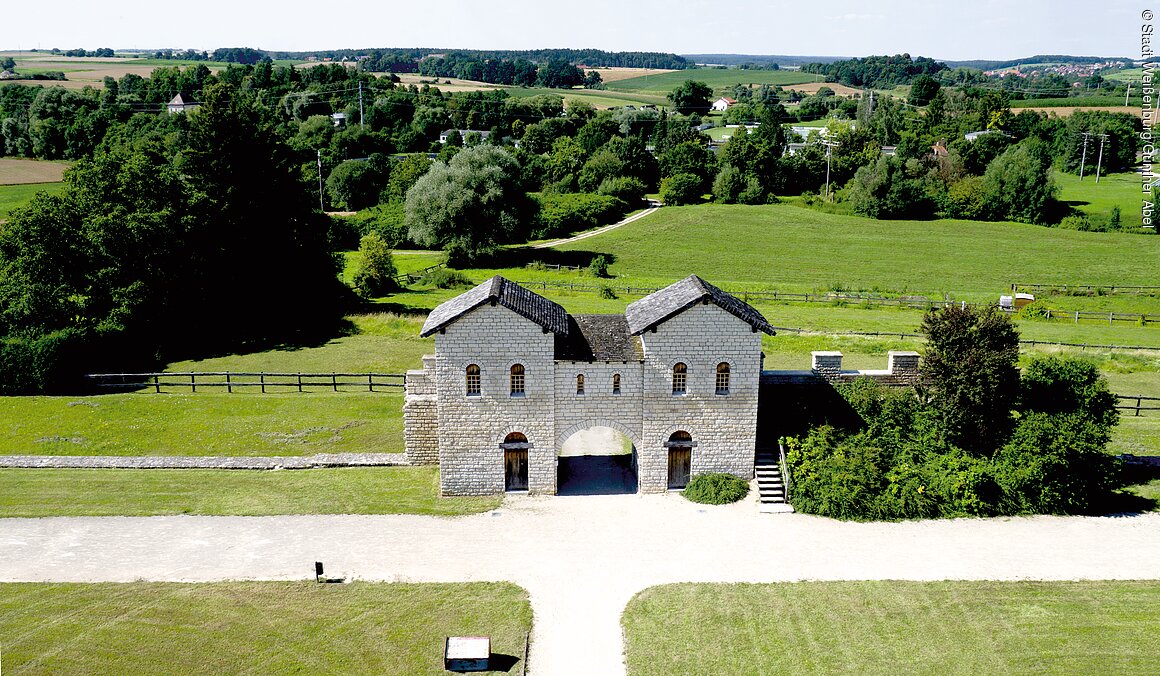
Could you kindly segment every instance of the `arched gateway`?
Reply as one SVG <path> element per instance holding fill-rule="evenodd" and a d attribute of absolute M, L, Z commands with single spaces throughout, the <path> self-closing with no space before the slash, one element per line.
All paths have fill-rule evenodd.
<path fill-rule="evenodd" d="M 523 489 L 522 477 L 530 494 L 554 494 L 557 486 L 557 450 L 573 433 L 599 425 L 624 434 L 634 446 L 640 492 L 662 492 L 704 472 L 727 472 L 746 479 L 752 477 L 761 358 L 761 332 L 774 333 L 758 310 L 693 275 L 630 304 L 624 315 L 569 315 L 560 305 L 498 276 L 437 307 L 428 317 L 420 335 L 436 337 L 436 355 L 424 357 L 424 369 L 407 372 L 405 405 L 406 452 L 411 463 L 439 463 L 443 495 L 483 495 Z"/>

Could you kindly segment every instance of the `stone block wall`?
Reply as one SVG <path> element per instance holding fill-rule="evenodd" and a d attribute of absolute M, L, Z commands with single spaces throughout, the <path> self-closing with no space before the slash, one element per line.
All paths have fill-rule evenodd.
<path fill-rule="evenodd" d="M 499 446 L 510 432 L 522 433 L 531 445 L 529 452 L 529 492 L 533 494 L 554 494 L 556 461 L 553 411 L 555 407 L 554 369 L 554 336 L 536 324 L 501 306 L 484 306 L 464 315 L 436 336 L 436 380 L 438 404 L 438 443 L 442 495 L 484 495 L 501 493 L 504 489 L 503 451 Z M 525 368 L 525 392 L 523 396 L 511 397 L 509 385 L 510 366 L 519 363 Z M 465 373 L 470 363 L 481 367 L 481 395 L 467 397 Z"/>
<path fill-rule="evenodd" d="M 761 335 L 746 322 L 712 304 L 693 306 L 642 335 L 646 358 L 644 366 L 643 437 L 638 451 L 639 485 L 642 493 L 663 492 L 668 486 L 668 449 L 665 444 L 676 430 L 689 433 L 693 440 L 692 475 L 721 471 L 746 479 L 752 478 L 756 431 L 756 421 L 761 363 Z M 686 393 L 681 396 L 672 394 L 672 367 L 679 362 L 687 365 Z M 718 395 L 715 391 L 716 367 L 721 362 L 730 363 L 730 385 L 728 394 Z"/>
<path fill-rule="evenodd" d="M 642 365 L 640 361 L 622 362 L 591 362 L 557 361 L 555 365 L 556 408 L 554 413 L 556 434 L 555 447 L 557 451 L 572 434 L 588 427 L 601 426 L 613 428 L 628 436 L 638 448 L 641 442 L 642 404 Z M 579 373 L 585 375 L 585 390 L 583 395 L 576 393 L 576 377 Z M 621 394 L 613 394 L 612 381 L 614 374 L 621 374 Z"/>
<path fill-rule="evenodd" d="M 921 379 L 919 368 L 920 354 L 913 351 L 889 351 L 888 356 L 888 368 L 884 370 L 869 370 L 843 371 L 841 367 L 843 356 L 841 352 L 812 352 L 813 365 L 811 372 L 831 383 L 848 383 L 863 377 L 869 377 L 884 385 L 891 386 L 906 386 L 917 384 Z"/>
<path fill-rule="evenodd" d="M 425 465 L 438 464 L 438 425 L 437 394 L 434 376 L 434 356 L 424 355 L 425 368 L 420 370 L 410 370 L 405 375 L 405 396 L 403 410 L 405 431 L 404 440 L 406 457 L 411 465 Z"/>

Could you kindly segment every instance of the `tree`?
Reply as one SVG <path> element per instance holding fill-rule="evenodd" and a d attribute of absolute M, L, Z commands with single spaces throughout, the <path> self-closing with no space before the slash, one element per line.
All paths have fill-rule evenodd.
<path fill-rule="evenodd" d="M 923 106 L 928 104 L 940 90 L 941 86 L 934 78 L 927 74 L 923 73 L 914 78 L 911 88 L 909 99 L 909 103 L 913 105 Z"/>
<path fill-rule="evenodd" d="M 992 220 L 1007 219 L 1031 223 L 1041 223 L 1046 220 L 1048 209 L 1055 196 L 1057 189 L 1050 176 L 1051 159 L 1045 146 L 1036 139 L 1026 139 L 1008 149 L 988 166 L 983 178 L 983 189 Z"/>
<path fill-rule="evenodd" d="M 436 162 L 424 176 L 406 193 L 405 221 L 411 238 L 422 246 L 441 248 L 448 252 L 449 260 L 456 264 L 473 261 L 481 255 L 491 252 L 500 243 L 515 241 L 526 235 L 534 208 L 520 182 L 520 167 L 513 157 L 503 149 L 485 145 L 463 150 L 448 163 Z"/>
<path fill-rule="evenodd" d="M 1019 392 L 1019 375 L 1017 364 L 1019 353 L 1019 336 L 1010 319 L 991 306 L 981 311 L 970 307 L 949 306 L 940 310 L 931 310 L 924 317 L 921 330 L 926 337 L 922 371 L 929 379 L 932 390 L 932 402 L 939 412 L 951 442 L 977 455 L 989 456 L 1002 444 L 1011 430 L 1012 414 Z"/>
<path fill-rule="evenodd" d="M 683 115 L 696 114 L 704 115 L 708 113 L 710 108 L 710 101 L 713 91 L 709 85 L 698 81 L 688 80 L 667 95 L 668 100 L 673 104 L 677 112 Z"/>
<path fill-rule="evenodd" d="M 703 193 L 702 179 L 692 174 L 686 173 L 678 173 L 661 181 L 660 193 L 662 201 L 667 205 L 675 206 L 700 203 Z"/>
<path fill-rule="evenodd" d="M 377 232 L 372 232 L 360 238 L 359 257 L 353 276 L 353 285 L 358 294 L 365 298 L 379 297 L 394 290 L 396 286 L 394 278 L 397 272 L 389 245 Z"/>
<path fill-rule="evenodd" d="M 14 59 L 10 56 L 5 56 L 0 62 L 0 70 L 14 71 L 16 67 L 16 63 Z"/>
<path fill-rule="evenodd" d="M 378 204 L 380 193 L 387 177 L 372 167 L 370 162 L 356 160 L 344 162 L 333 169 L 326 181 L 326 187 L 331 203 L 338 208 L 351 211 L 358 211 Z"/>

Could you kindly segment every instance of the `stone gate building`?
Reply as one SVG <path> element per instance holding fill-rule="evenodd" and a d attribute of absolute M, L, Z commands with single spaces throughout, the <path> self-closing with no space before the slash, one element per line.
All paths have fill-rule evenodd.
<path fill-rule="evenodd" d="M 424 369 L 407 372 L 404 410 L 407 454 L 411 463 L 439 463 L 443 495 L 480 495 L 525 488 L 532 494 L 555 494 L 557 483 L 557 450 L 576 431 L 599 425 L 619 430 L 633 442 L 639 491 L 658 492 L 684 484 L 692 474 L 721 472 L 752 478 L 759 382 L 762 367 L 761 334 L 774 332 L 763 316 L 752 307 L 694 275 L 630 304 L 623 315 L 570 315 L 560 305 L 498 276 L 437 307 L 429 316 L 420 335 L 436 337 L 436 355 L 424 357 Z"/>

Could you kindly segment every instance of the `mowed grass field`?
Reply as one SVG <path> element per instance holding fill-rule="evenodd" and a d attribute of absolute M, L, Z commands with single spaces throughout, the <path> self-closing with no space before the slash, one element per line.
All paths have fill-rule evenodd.
<path fill-rule="evenodd" d="M 1097 224 L 1103 224 L 1108 220 L 1114 207 L 1119 207 L 1121 220 L 1124 225 L 1137 229 L 1142 225 L 1143 199 L 1155 202 L 1156 196 L 1142 191 L 1141 175 L 1131 172 L 1103 175 L 1097 184 L 1094 174 L 1095 165 L 1089 165 L 1082 180 L 1075 174 L 1054 172 L 1052 176 L 1060 190 L 1059 199 L 1080 210 Z"/>
<path fill-rule="evenodd" d="M 16 158 L 0 158 L 0 185 L 51 183 L 60 182 L 63 178 L 63 173 L 68 167 L 68 163 Z"/>
<path fill-rule="evenodd" d="M 36 193 L 43 192 L 56 193 L 64 189 L 64 183 L 21 183 L 23 184 L 8 185 L 0 184 L 0 220 L 4 220 L 15 210 L 28 204 Z"/>
<path fill-rule="evenodd" d="M 0 469 L 0 518 L 23 517 L 89 516 L 222 515 L 257 516 L 288 514 L 410 514 L 453 516 L 488 511 L 500 505 L 500 496 L 440 498 L 437 466 L 414 467 L 359 467 L 294 470 L 213 470 L 67 469 Z"/>
<path fill-rule="evenodd" d="M 717 91 L 727 89 L 739 84 L 757 85 L 766 84 L 781 86 L 814 82 L 818 79 L 814 74 L 776 70 L 715 69 L 707 68 L 672 71 L 655 75 L 651 74 L 609 82 L 606 86 L 610 90 L 617 91 L 667 94 L 689 80 L 704 82 Z"/>
<path fill-rule="evenodd" d="M 490 635 L 493 653 L 508 673 L 522 674 L 532 614 L 526 591 L 509 583 L 420 584 L 382 583 L 321 584 L 302 581 L 282 582 L 41 584 L 37 583 L 0 584 L 0 637 L 5 673 L 167 674 L 350 673 L 407 674 L 443 674 L 444 637 Z"/>
<path fill-rule="evenodd" d="M 803 673 L 916 674 L 975 674 L 1026 673 L 1059 674 L 1153 674 L 1160 659 L 1160 644 L 1154 638 L 1160 627 L 1160 582 L 930 582 L 874 581 L 866 582 L 812 582 L 756 585 L 684 584 L 655 587 L 640 593 L 630 602 L 623 615 L 628 673 L 633 676 L 656 674 L 799 674 Z"/>

